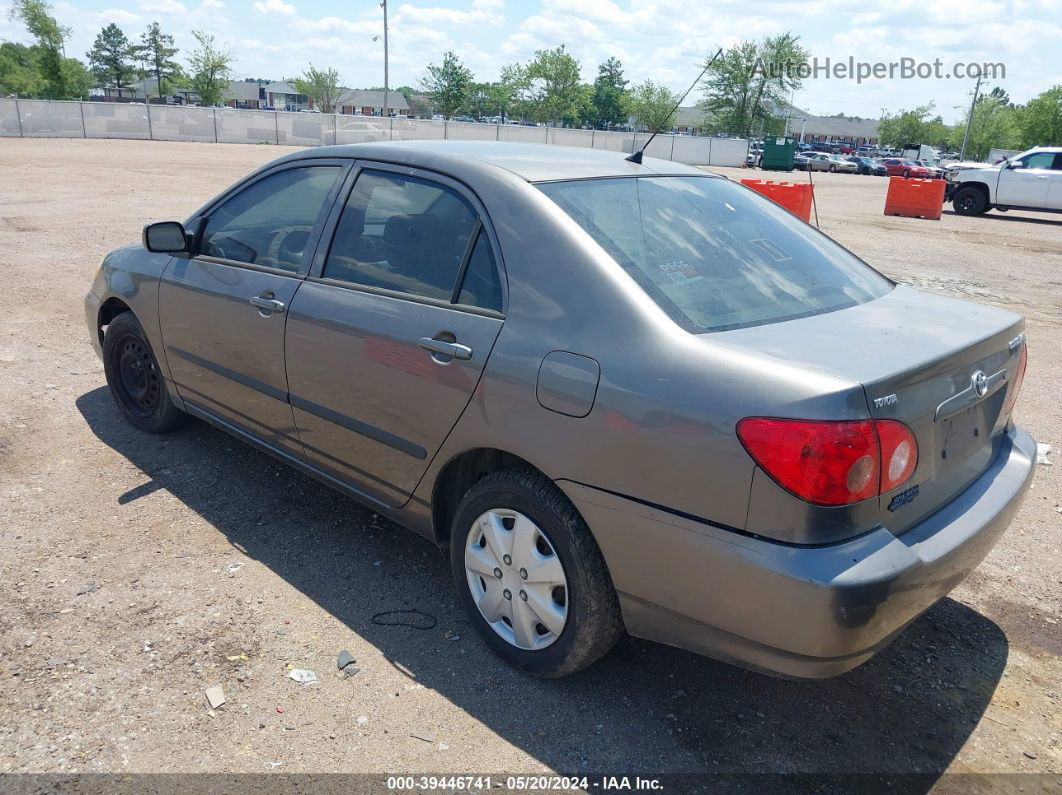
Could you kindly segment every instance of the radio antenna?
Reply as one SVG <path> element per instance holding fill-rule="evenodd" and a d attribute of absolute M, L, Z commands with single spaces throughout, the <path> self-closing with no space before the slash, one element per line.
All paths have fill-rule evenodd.
<path fill-rule="evenodd" d="M 712 57 L 690 87 L 681 97 L 665 118 L 664 121 L 670 118 L 693 89 L 724 51 L 721 46 L 716 53 Z M 643 146 L 643 147 L 626 158 L 626 160 L 641 165 L 644 151 L 660 131 L 657 127 Z"/>

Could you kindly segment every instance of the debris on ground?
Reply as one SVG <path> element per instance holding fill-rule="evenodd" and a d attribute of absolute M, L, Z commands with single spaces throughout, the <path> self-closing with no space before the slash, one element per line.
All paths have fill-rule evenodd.
<path fill-rule="evenodd" d="M 428 743 L 434 744 L 434 740 L 428 736 L 414 733 L 409 734 L 411 737 L 422 741 Z"/>
<path fill-rule="evenodd" d="M 312 671 L 304 669 L 292 669 L 287 675 L 287 677 L 303 685 L 310 684 L 318 681 L 317 675 Z"/>
<path fill-rule="evenodd" d="M 98 585 L 94 582 L 88 582 L 79 589 L 76 593 L 77 596 L 83 595 L 90 594 L 94 592 L 98 589 Z"/>
<path fill-rule="evenodd" d="M 206 698 L 211 709 L 215 709 L 226 703 L 226 701 L 223 689 L 220 685 L 209 687 L 205 692 Z"/>
<path fill-rule="evenodd" d="M 1051 466 L 1054 463 L 1047 458 L 1048 454 L 1052 451 L 1052 447 L 1050 444 L 1042 443 L 1037 443 L 1036 458 L 1036 464 Z"/>
<path fill-rule="evenodd" d="M 462 638 L 459 634 L 455 633 L 451 630 L 447 630 L 444 636 L 447 640 L 454 641 L 458 641 Z"/>
<path fill-rule="evenodd" d="M 241 652 L 240 654 L 227 656 L 226 659 L 231 662 L 240 661 L 246 661 L 250 659 L 246 654 Z"/>
<path fill-rule="evenodd" d="M 233 574 L 237 572 L 245 565 L 241 562 L 232 562 L 226 569 L 227 573 Z"/>
<path fill-rule="evenodd" d="M 437 626 L 437 618 L 432 614 L 416 609 L 406 609 L 400 610 L 386 611 L 374 614 L 371 618 L 372 623 L 382 626 L 392 626 L 407 627 L 422 630 L 429 630 Z"/>
<path fill-rule="evenodd" d="M 440 742 L 438 745 L 438 750 L 441 751 L 445 751 L 449 749 L 449 745 L 448 744 L 444 742 Z"/>
<path fill-rule="evenodd" d="M 348 650 L 344 649 L 338 653 L 336 663 L 338 669 L 342 670 L 356 661 L 353 655 Z"/>
<path fill-rule="evenodd" d="M 277 706 L 275 711 L 279 714 L 284 714 L 286 710 L 286 708 L 282 706 Z"/>

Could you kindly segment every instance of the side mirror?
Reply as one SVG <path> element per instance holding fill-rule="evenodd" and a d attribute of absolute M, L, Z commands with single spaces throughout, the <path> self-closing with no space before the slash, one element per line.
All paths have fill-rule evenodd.
<path fill-rule="evenodd" d="M 1005 161 L 1005 168 L 1010 170 L 1015 169 L 1019 169 L 1024 167 L 1024 163 L 1020 161 L 1014 160 L 1016 161 Z"/>
<path fill-rule="evenodd" d="M 143 245 L 148 251 L 156 253 L 169 253 L 174 254 L 187 252 L 189 248 L 185 228 L 180 222 L 172 221 L 165 221 L 146 225 L 143 230 Z"/>

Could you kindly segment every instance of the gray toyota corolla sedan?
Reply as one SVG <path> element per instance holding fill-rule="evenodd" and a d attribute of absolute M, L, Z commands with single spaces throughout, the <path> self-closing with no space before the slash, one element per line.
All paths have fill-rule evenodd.
<path fill-rule="evenodd" d="M 1036 444 L 1011 419 L 1027 360 L 1022 318 L 1004 310 L 927 294 L 893 283 L 817 230 L 743 186 L 691 167 L 597 150 L 481 142 L 416 141 L 309 149 L 277 159 L 207 203 L 184 222 L 151 223 L 138 244 L 107 254 L 86 301 L 88 328 L 119 410 L 137 429 L 165 432 L 190 413 L 341 490 L 447 549 L 457 589 L 478 632 L 498 655 L 532 674 L 554 677 L 578 671 L 606 653 L 624 631 L 764 671 L 799 677 L 838 675 L 868 659 L 979 564 L 1008 525 L 1031 481 Z"/>

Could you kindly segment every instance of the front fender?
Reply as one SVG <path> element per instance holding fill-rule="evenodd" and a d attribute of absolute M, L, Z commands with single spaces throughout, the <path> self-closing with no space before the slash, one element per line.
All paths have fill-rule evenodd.
<path fill-rule="evenodd" d="M 139 245 L 130 245 L 113 250 L 105 256 L 94 280 L 90 295 L 94 300 L 86 300 L 86 311 L 90 332 L 97 344 L 101 310 L 111 301 L 119 301 L 132 311 L 143 328 L 165 378 L 169 381 L 170 375 L 164 352 L 158 309 L 159 282 L 164 271 L 174 257 L 168 254 L 158 254 L 149 252 Z"/>

